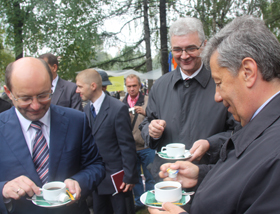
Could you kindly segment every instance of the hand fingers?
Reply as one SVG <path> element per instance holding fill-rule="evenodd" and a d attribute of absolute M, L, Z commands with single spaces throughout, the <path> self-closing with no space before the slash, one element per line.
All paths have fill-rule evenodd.
<path fill-rule="evenodd" d="M 150 214 L 161 214 L 164 212 L 160 210 L 155 208 L 149 207 L 148 210 Z"/>
<path fill-rule="evenodd" d="M 16 200 L 28 194 L 29 197 L 31 197 L 35 194 L 33 193 L 39 194 L 40 192 L 39 187 L 36 186 L 35 183 L 25 176 L 20 176 L 6 183 L 3 188 L 2 193 L 5 199 L 6 198 L 12 198 Z"/>
<path fill-rule="evenodd" d="M 123 192 L 127 192 L 129 189 L 129 185 L 126 185 L 123 191 Z"/>
<path fill-rule="evenodd" d="M 123 191 L 124 187 L 125 189 L 126 183 L 123 182 L 120 187 L 120 189 L 122 189 Z"/>
<path fill-rule="evenodd" d="M 164 210 L 169 211 L 169 213 L 178 213 L 185 212 L 185 210 L 184 210 L 178 206 L 175 205 L 169 202 L 165 202 L 167 203 L 163 203 L 162 206 Z"/>
<path fill-rule="evenodd" d="M 156 120 L 154 120 L 150 123 L 149 128 L 149 133 L 151 137 L 155 138 L 159 138 L 162 134 L 164 130 L 164 127 L 158 124 Z"/>
<path fill-rule="evenodd" d="M 66 184 L 66 188 L 68 188 L 71 193 L 73 194 L 77 193 L 76 194 L 75 200 L 79 200 L 81 196 L 81 190 L 80 186 L 78 182 L 72 179 L 67 179 L 63 182 Z"/>

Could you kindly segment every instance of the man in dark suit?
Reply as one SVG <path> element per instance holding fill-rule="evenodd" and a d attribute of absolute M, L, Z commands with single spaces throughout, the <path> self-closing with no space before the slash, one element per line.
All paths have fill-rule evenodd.
<path fill-rule="evenodd" d="M 104 164 L 92 137 L 90 128 L 85 114 L 75 110 L 58 106 L 51 105 L 51 72 L 47 64 L 43 60 L 34 58 L 22 58 L 8 65 L 6 71 L 6 84 L 4 87 L 5 91 L 12 101 L 15 107 L 0 114 L 0 187 L 2 195 L 0 198 L 0 213 L 6 213 L 11 212 L 19 214 L 24 214 L 28 213 L 37 214 L 46 214 L 48 213 L 57 214 L 79 213 L 90 214 L 84 199 L 101 181 L 104 177 L 105 173 Z M 35 205 L 30 201 L 26 200 L 25 197 L 31 197 L 35 194 L 40 194 L 39 188 L 47 181 L 63 181 L 72 194 L 76 193 L 75 203 L 55 209 L 47 209 Z M 40 124 L 41 128 L 41 139 L 44 139 L 45 162 L 41 162 L 45 173 L 45 178 L 39 177 L 40 170 L 35 167 L 34 150 L 35 147 L 34 140 L 39 133 L 32 127 L 33 123 Z"/>
<path fill-rule="evenodd" d="M 52 89 L 53 93 L 51 101 L 52 104 L 61 106 L 68 107 L 82 111 L 83 111 L 82 103 L 80 98 L 76 92 L 76 87 L 75 83 L 64 80 L 59 77 L 57 73 L 59 67 L 57 57 L 50 53 L 45 53 L 47 54 L 40 55 L 39 58 L 40 58 L 47 62 L 52 72 L 53 77 L 52 84 Z"/>
<path fill-rule="evenodd" d="M 7 110 L 11 108 L 12 106 L 10 103 L 5 100 L 1 98 L 0 99 L 0 113 Z"/>
<path fill-rule="evenodd" d="M 105 94 L 102 90 L 102 82 L 100 74 L 93 69 L 87 69 L 79 73 L 76 78 L 77 90 L 83 100 L 91 100 L 85 107 L 84 110 L 89 120 L 90 125 L 101 155 L 105 163 L 106 173 L 106 177 L 93 193 L 93 212 L 99 214 L 109 214 L 113 213 L 118 214 L 134 213 L 134 205 L 132 191 L 134 184 L 138 182 L 136 167 L 136 152 L 135 143 L 133 138 L 131 124 L 127 106 L 118 100 Z M 116 191 L 111 179 L 111 175 L 124 169 L 124 175 L 121 186 L 122 192 L 113 195 Z"/>

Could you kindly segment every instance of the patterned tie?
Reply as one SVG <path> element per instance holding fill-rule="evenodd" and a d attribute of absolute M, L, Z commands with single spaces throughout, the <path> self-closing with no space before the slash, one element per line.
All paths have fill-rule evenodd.
<path fill-rule="evenodd" d="M 96 118 L 96 114 L 95 109 L 93 105 L 91 105 L 91 112 L 93 116 L 94 120 Z"/>
<path fill-rule="evenodd" d="M 43 184 L 45 184 L 46 183 L 48 179 L 49 165 L 49 152 L 47 143 L 45 138 L 42 132 L 41 125 L 42 127 L 42 123 L 38 121 L 34 121 L 31 123 L 31 127 L 32 127 L 36 130 L 36 134 L 33 143 L 33 161 L 37 172 Z"/>

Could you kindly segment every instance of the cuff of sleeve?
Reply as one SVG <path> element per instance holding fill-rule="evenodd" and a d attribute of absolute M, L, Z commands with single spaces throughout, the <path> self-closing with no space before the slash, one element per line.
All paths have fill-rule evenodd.
<path fill-rule="evenodd" d="M 209 169 L 207 165 L 198 165 L 199 169 L 199 170 L 198 178 L 197 187 L 199 186 L 206 175 L 208 173 Z"/>

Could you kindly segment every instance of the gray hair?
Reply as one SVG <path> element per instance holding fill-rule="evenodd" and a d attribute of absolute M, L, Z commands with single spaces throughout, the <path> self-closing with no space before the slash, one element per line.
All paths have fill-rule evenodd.
<path fill-rule="evenodd" d="M 280 44 L 274 34 L 266 27 L 264 22 L 261 20 L 252 16 L 243 16 L 234 19 L 232 22 L 227 25 L 218 33 L 210 39 L 206 46 L 202 55 L 205 64 L 209 69 L 210 59 L 213 53 L 217 50 L 218 54 L 219 54 L 217 60 L 219 66 L 227 68 L 233 75 L 237 75 L 242 63 L 242 60 L 247 57 L 254 59 L 262 75 L 264 80 L 269 81 L 274 78 L 280 78 Z"/>
<path fill-rule="evenodd" d="M 141 81 L 139 77 L 140 76 L 138 76 L 134 74 L 130 74 L 125 78 L 128 79 L 126 78 L 132 79 L 133 78 L 137 78 L 139 84 L 141 87 Z"/>
<path fill-rule="evenodd" d="M 186 35 L 192 33 L 198 32 L 199 38 L 202 43 L 205 39 L 205 36 L 202 23 L 199 19 L 190 17 L 184 17 L 186 18 L 181 18 L 174 22 L 170 27 L 169 32 L 169 34 L 170 40 L 173 35 L 177 36 L 181 36 Z"/>

